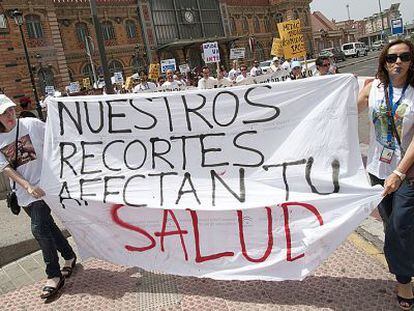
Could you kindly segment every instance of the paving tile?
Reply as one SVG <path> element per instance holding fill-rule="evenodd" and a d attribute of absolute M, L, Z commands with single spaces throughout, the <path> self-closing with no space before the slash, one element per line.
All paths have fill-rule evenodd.
<path fill-rule="evenodd" d="M 27 273 L 30 273 L 32 271 L 39 269 L 41 266 L 39 263 L 32 258 L 28 257 L 26 257 L 22 259 L 18 261 L 17 260 L 17 264 L 21 266 Z"/>
<path fill-rule="evenodd" d="M 33 280 L 34 281 L 36 282 L 40 280 L 46 279 L 46 272 L 45 274 L 44 268 L 38 268 L 38 269 L 31 271 L 29 275 Z"/>
<path fill-rule="evenodd" d="M 10 281 L 10 278 L 3 269 L 0 269 L 0 285 L 3 281 L 4 282 Z"/>
<path fill-rule="evenodd" d="M 14 262 L 3 267 L 3 271 L 7 274 L 10 279 L 21 276 L 26 275 L 26 274 L 22 268 L 15 262 Z"/>
<path fill-rule="evenodd" d="M 25 285 L 32 283 L 33 281 L 28 275 L 24 274 L 24 275 L 17 276 L 12 278 L 11 281 L 14 285 L 17 289 L 18 288 Z"/>
<path fill-rule="evenodd" d="M 0 310 L 32 310 L 36 311 L 51 310 L 108 310 L 121 311 L 127 310 L 203 311 L 212 310 L 216 311 L 295 310 L 356 310 L 397 310 L 393 290 L 395 283 L 384 267 L 371 256 L 347 241 L 310 276 L 303 281 L 266 282 L 252 281 L 247 282 L 231 281 L 218 281 L 188 277 L 181 277 L 112 264 L 101 260 L 90 260 L 78 265 L 72 277 L 68 279 L 59 299 L 46 305 L 38 298 L 44 280 L 11 291 L 0 296 Z M 30 273 L 41 273 L 39 268 Z M 3 282 L 4 287 L 13 285 Z"/>
<path fill-rule="evenodd" d="M 4 294 L 8 292 L 16 289 L 16 286 L 10 281 L 6 281 L 8 282 L 0 282 L 0 294 Z"/>

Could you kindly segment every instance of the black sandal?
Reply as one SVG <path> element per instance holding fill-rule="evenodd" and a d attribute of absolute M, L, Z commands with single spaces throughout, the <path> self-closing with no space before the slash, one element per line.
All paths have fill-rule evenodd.
<path fill-rule="evenodd" d="M 414 298 L 404 298 L 398 295 L 397 296 L 398 304 L 400 308 L 400 309 L 404 310 L 408 310 L 407 311 L 412 309 L 414 304 Z"/>
<path fill-rule="evenodd" d="M 43 289 L 43 293 L 40 296 L 41 299 L 45 299 L 50 298 L 56 295 L 58 291 L 62 288 L 65 282 L 65 278 L 63 276 L 61 277 L 60 277 L 59 281 L 56 287 L 49 286 L 45 286 Z"/>
<path fill-rule="evenodd" d="M 66 278 L 69 278 L 72 274 L 73 271 L 75 267 L 77 262 L 77 259 L 76 254 L 73 259 L 72 263 L 70 267 L 63 267 L 61 270 L 62 275 Z"/>

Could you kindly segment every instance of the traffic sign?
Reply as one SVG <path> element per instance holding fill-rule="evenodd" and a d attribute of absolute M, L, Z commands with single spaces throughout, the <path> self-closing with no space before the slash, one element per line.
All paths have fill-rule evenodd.
<path fill-rule="evenodd" d="M 403 34 L 404 30 L 403 26 L 403 22 L 402 18 L 397 19 L 393 20 L 391 22 L 392 35 L 394 35 Z"/>

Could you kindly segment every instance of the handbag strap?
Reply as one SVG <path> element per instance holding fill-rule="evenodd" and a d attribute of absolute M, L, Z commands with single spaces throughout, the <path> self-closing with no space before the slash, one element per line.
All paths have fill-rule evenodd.
<path fill-rule="evenodd" d="M 17 127 L 16 131 L 15 146 L 15 157 L 12 167 L 15 171 L 17 167 L 18 151 L 18 146 L 19 128 L 19 118 L 17 118 Z M 13 191 L 16 190 L 16 183 L 14 180 L 13 183 L 12 189 Z"/>

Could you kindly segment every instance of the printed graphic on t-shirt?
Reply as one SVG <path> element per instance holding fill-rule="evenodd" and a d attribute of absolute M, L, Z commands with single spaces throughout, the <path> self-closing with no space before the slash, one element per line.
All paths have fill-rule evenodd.
<path fill-rule="evenodd" d="M 382 146 L 388 146 L 388 124 L 387 107 L 384 100 L 381 100 L 377 106 L 379 109 L 374 108 L 372 114 L 372 118 L 374 125 L 375 129 L 376 139 Z M 396 127 L 398 134 L 401 140 L 403 120 L 407 112 L 408 105 L 402 102 L 398 107 L 395 113 L 394 118 L 394 123 Z M 396 141 L 393 134 L 389 148 L 395 150 L 396 146 Z"/>
<path fill-rule="evenodd" d="M 37 158 L 35 150 L 31 140 L 29 134 L 28 134 L 18 139 L 17 146 L 17 162 L 16 167 L 23 165 Z M 15 160 L 16 144 L 14 140 L 13 142 L 2 148 L 1 151 L 11 165 Z"/>

